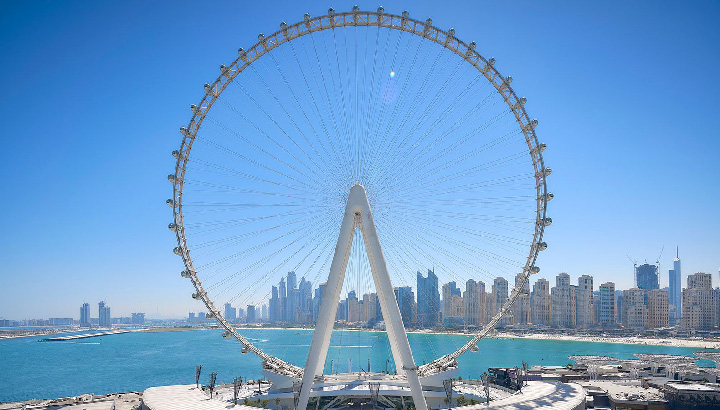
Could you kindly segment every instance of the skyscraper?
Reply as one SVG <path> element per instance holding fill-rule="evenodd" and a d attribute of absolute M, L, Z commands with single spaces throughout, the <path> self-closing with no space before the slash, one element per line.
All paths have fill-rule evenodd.
<path fill-rule="evenodd" d="M 246 321 L 247 323 L 251 323 L 256 322 L 257 319 L 256 314 L 256 310 L 254 305 L 247 305 L 247 310 Z"/>
<path fill-rule="evenodd" d="M 278 303 L 277 308 L 278 314 L 275 321 L 283 322 L 287 321 L 286 315 L 286 311 L 287 299 L 288 294 L 284 277 L 280 279 L 279 288 L 279 292 Z"/>
<path fill-rule="evenodd" d="M 612 282 L 607 282 L 600 285 L 599 304 L 599 322 L 598 324 L 604 327 L 612 327 L 616 325 L 616 316 L 615 293 L 615 284 Z"/>
<path fill-rule="evenodd" d="M 394 289 L 395 294 L 398 305 L 399 306 L 402 319 L 404 326 L 409 327 L 414 327 L 416 322 L 417 308 L 415 302 L 415 297 L 411 287 L 407 286 L 402 287 L 398 287 Z"/>
<path fill-rule="evenodd" d="M 479 301 L 480 297 L 478 290 L 477 282 L 470 278 L 466 283 L 466 289 L 463 296 L 465 324 L 470 325 L 477 325 L 480 323 L 479 316 L 480 312 Z"/>
<path fill-rule="evenodd" d="M 531 323 L 530 296 L 529 277 L 523 283 L 519 283 L 523 274 L 517 274 L 515 278 L 515 286 L 521 285 L 522 293 L 518 296 L 513 305 L 513 324 L 527 324 Z"/>
<path fill-rule="evenodd" d="M 313 305 L 313 323 L 316 323 L 318 318 L 320 307 L 321 307 L 324 294 L 327 284 L 322 282 L 314 292 Z"/>
<path fill-rule="evenodd" d="M 658 274 L 657 265 L 644 264 L 636 267 L 636 274 L 637 288 L 646 290 L 659 289 Z"/>
<path fill-rule="evenodd" d="M 679 257 L 679 247 L 676 251 L 676 257 L 673 262 L 673 269 L 669 271 L 669 306 L 670 312 L 669 317 L 670 325 L 675 325 L 681 322 L 682 308 L 681 270 L 681 261 Z"/>
<path fill-rule="evenodd" d="M 570 285 L 570 276 L 566 273 L 560 273 L 556 278 L 556 287 L 551 288 L 551 306 L 552 326 L 562 328 L 574 328 L 576 325 L 576 295 L 577 287 Z"/>
<path fill-rule="evenodd" d="M 111 327 L 111 322 L 110 307 L 106 305 L 104 301 L 100 301 L 98 305 L 99 309 L 99 318 L 98 323 L 99 327 Z"/>
<path fill-rule="evenodd" d="M 272 286 L 271 291 L 271 297 L 269 301 L 269 306 L 268 319 L 270 322 L 274 322 L 278 321 L 279 313 L 279 307 L 278 309 L 279 301 L 279 294 L 277 286 Z"/>
<path fill-rule="evenodd" d="M 298 322 L 304 324 L 309 324 L 313 322 L 313 314 L 312 291 L 312 283 L 306 280 L 305 281 L 305 277 L 302 277 L 298 288 L 299 294 L 299 313 Z"/>
<path fill-rule="evenodd" d="M 508 298 L 508 281 L 502 277 L 496 277 L 493 284 L 492 289 L 492 294 L 494 309 L 494 314 L 500 311 L 504 305 Z M 504 326 L 508 324 L 507 318 L 503 318 L 498 322 L 498 326 Z"/>
<path fill-rule="evenodd" d="M 89 327 L 91 323 L 90 316 L 90 307 L 89 303 L 84 303 L 80 309 L 80 326 L 87 327 Z"/>
<path fill-rule="evenodd" d="M 536 281 L 533 287 L 532 298 L 532 323 L 538 325 L 551 326 L 551 298 L 549 281 L 541 278 Z"/>
<path fill-rule="evenodd" d="M 427 278 L 425 278 L 418 270 L 417 275 L 417 296 L 418 326 L 422 328 L 429 328 L 435 326 L 439 323 L 440 303 L 440 297 L 438 285 L 438 279 L 432 270 L 428 269 Z"/>
<path fill-rule="evenodd" d="M 224 306 L 224 315 L 225 319 L 231 322 L 235 321 L 237 318 L 237 309 L 233 307 L 230 303 L 226 303 Z"/>
<path fill-rule="evenodd" d="M 668 290 L 654 289 L 647 292 L 648 320 L 648 328 L 661 328 L 668 327 L 669 323 Z"/>
<path fill-rule="evenodd" d="M 648 309 L 646 303 L 647 292 L 645 289 L 633 288 L 623 291 L 623 307 L 625 316 L 624 325 L 629 328 L 638 329 L 643 329 L 647 328 L 648 322 Z"/>
<path fill-rule="evenodd" d="M 715 319 L 715 293 L 712 287 L 712 279 L 710 274 L 702 273 L 696 273 L 687 277 L 687 288 L 682 291 L 682 326 L 687 329 L 704 330 L 709 330 L 714 325 Z"/>
<path fill-rule="evenodd" d="M 576 299 L 576 319 L 578 327 L 587 327 L 593 325 L 595 316 L 594 312 L 593 295 L 593 277 L 588 275 L 583 275 L 578 278 L 578 283 Z"/>

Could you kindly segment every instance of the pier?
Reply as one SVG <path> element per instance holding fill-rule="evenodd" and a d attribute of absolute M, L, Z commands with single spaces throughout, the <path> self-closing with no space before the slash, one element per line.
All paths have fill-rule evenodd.
<path fill-rule="evenodd" d="M 109 331 L 99 332 L 93 333 L 74 335 L 66 336 L 51 338 L 45 338 L 38 340 L 41 342 L 48 342 L 65 341 L 81 339 L 103 336 L 110 335 L 121 334 L 131 332 L 128 330 L 111 330 Z"/>

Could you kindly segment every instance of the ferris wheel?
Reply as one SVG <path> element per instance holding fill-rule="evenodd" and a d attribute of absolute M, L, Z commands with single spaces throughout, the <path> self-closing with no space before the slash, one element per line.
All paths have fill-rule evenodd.
<path fill-rule="evenodd" d="M 297 24 L 280 23 L 280 30 L 268 35 L 260 34 L 254 46 L 240 49 L 234 60 L 222 65 L 216 81 L 204 85 L 204 96 L 191 109 L 190 123 L 180 128 L 182 143 L 175 152 L 175 172 L 167 177 L 173 185 L 173 197 L 166 202 L 173 208 L 174 220 L 168 227 L 177 235 L 176 253 L 186 265 L 182 275 L 194 285 L 193 298 L 201 301 L 225 330 L 223 336 L 237 339 L 246 351 L 261 357 L 265 369 L 295 379 L 303 378 L 304 368 L 263 351 L 238 331 L 219 308 L 224 304 L 260 304 L 271 296 L 271 288 L 290 270 L 317 288 L 327 277 L 352 186 L 363 186 L 393 285 L 415 286 L 415 271 L 431 266 L 441 282 L 477 280 L 490 286 L 515 277 L 515 284 L 492 308 L 473 317 L 479 330 L 464 344 L 415 369 L 418 377 L 428 377 L 456 366 L 458 356 L 477 349 L 477 342 L 501 322 L 511 320 L 513 301 L 528 294 L 529 275 L 539 272 L 535 259 L 548 245 L 542 240 L 544 228 L 552 223 L 545 210 L 553 195 L 547 191 L 546 180 L 551 171 L 542 161 L 545 144 L 539 143 L 535 131 L 538 122 L 526 114 L 526 99 L 515 94 L 511 77 L 499 74 L 494 59 L 481 56 L 475 42 L 466 43 L 455 37 L 455 30 L 435 28 L 431 19 L 420 21 L 409 16 L 386 13 L 382 7 L 373 13 L 355 7 L 349 12 L 329 12 L 316 18 L 307 14 Z M 352 283 L 343 289 L 373 292 L 362 234 L 357 230 L 347 270 Z"/>

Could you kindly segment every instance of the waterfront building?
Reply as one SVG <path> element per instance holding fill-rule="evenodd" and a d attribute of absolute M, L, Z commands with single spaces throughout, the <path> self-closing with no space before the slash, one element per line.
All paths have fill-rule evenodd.
<path fill-rule="evenodd" d="M 261 318 L 263 321 L 267 321 L 268 317 L 268 307 L 266 304 L 262 304 L 261 309 Z"/>
<path fill-rule="evenodd" d="M 137 324 L 141 325 L 145 324 L 145 313 L 139 312 L 135 313 L 131 313 L 131 324 Z"/>
<path fill-rule="evenodd" d="M 277 322 L 279 319 L 279 294 L 278 287 L 272 285 L 271 292 L 271 297 L 269 301 L 269 307 L 268 318 L 270 322 Z"/>
<path fill-rule="evenodd" d="M 353 323 L 361 321 L 361 311 L 359 301 L 354 290 L 349 292 L 346 301 L 346 307 L 347 311 L 346 316 L 346 320 Z"/>
<path fill-rule="evenodd" d="M 715 308 L 715 293 L 712 287 L 712 279 L 710 274 L 702 273 L 696 273 L 687 277 L 687 288 L 682 291 L 682 327 L 687 329 L 702 330 L 710 330 L 716 321 L 715 318 L 716 313 Z"/>
<path fill-rule="evenodd" d="M 463 308 L 464 312 L 464 323 L 468 325 L 478 325 L 480 322 L 479 316 L 481 311 L 479 303 L 480 297 L 478 290 L 477 282 L 470 278 L 466 283 L 466 288 L 462 299 L 464 304 Z"/>
<path fill-rule="evenodd" d="M 376 321 L 378 308 L 378 298 L 376 293 L 372 293 L 368 294 L 364 294 L 362 304 L 362 321 L 369 323 L 373 323 Z"/>
<path fill-rule="evenodd" d="M 640 289 L 648 290 L 659 289 L 658 274 L 658 270 L 656 265 L 651 265 L 646 263 L 635 268 L 636 282 L 636 287 Z"/>
<path fill-rule="evenodd" d="M 418 270 L 417 275 L 417 295 L 418 327 L 423 328 L 430 328 L 438 325 L 440 313 L 440 297 L 438 283 L 438 279 L 433 270 L 428 269 L 427 277 L 424 277 Z"/>
<path fill-rule="evenodd" d="M 394 290 L 395 295 L 400 311 L 403 323 L 405 327 L 414 327 L 416 322 L 417 312 L 417 307 L 415 303 L 415 296 L 412 288 L 408 286 L 396 287 Z"/>
<path fill-rule="evenodd" d="M 286 280 L 287 286 L 287 290 L 289 294 L 290 290 L 298 288 L 297 287 L 297 283 L 296 274 L 294 271 L 290 271 L 287 275 L 287 282 Z"/>
<path fill-rule="evenodd" d="M 298 288 L 299 294 L 299 312 L 298 323 L 305 324 L 309 324 L 313 323 L 313 314 L 312 291 L 312 283 L 306 280 L 305 281 L 305 277 L 302 277 Z"/>
<path fill-rule="evenodd" d="M 256 313 L 256 309 L 254 305 L 247 305 L 247 309 L 246 322 L 249 323 L 253 323 L 257 321 Z"/>
<path fill-rule="evenodd" d="M 99 316 L 98 323 L 99 327 L 111 327 L 111 314 L 110 307 L 106 305 L 105 301 L 101 301 L 98 305 L 99 311 Z"/>
<path fill-rule="evenodd" d="M 443 319 L 446 317 L 453 317 L 452 310 L 452 296 L 455 295 L 461 298 L 461 290 L 457 287 L 456 282 L 452 281 L 447 283 L 442 286 L 442 315 Z"/>
<path fill-rule="evenodd" d="M 233 307 L 230 303 L 225 303 L 224 308 L 224 315 L 225 319 L 231 322 L 235 321 L 237 318 L 237 309 Z"/>
<path fill-rule="evenodd" d="M 508 298 L 508 281 L 502 277 L 497 277 L 494 281 L 492 289 L 493 301 L 494 308 L 493 315 L 499 312 L 504 305 Z M 508 318 L 504 317 L 498 322 L 498 326 L 502 327 L 508 324 Z"/>
<path fill-rule="evenodd" d="M 316 323 L 318 318 L 320 307 L 322 304 L 324 294 L 327 284 L 322 282 L 314 292 L 313 305 L 313 323 Z"/>
<path fill-rule="evenodd" d="M 627 290 L 623 291 L 623 301 L 626 317 L 626 322 L 624 323 L 626 327 L 636 329 L 645 329 L 648 325 L 648 310 L 646 302 L 647 292 L 645 289 L 636 288 L 632 288 Z"/>
<path fill-rule="evenodd" d="M 612 282 L 607 282 L 600 285 L 599 300 L 599 315 L 598 324 L 604 327 L 613 327 L 616 325 L 615 284 Z"/>
<path fill-rule="evenodd" d="M 478 311 L 478 325 L 483 325 L 488 322 L 487 297 L 485 283 L 481 281 L 477 281 L 476 286 L 477 297 Z"/>
<path fill-rule="evenodd" d="M 513 304 L 513 324 L 520 324 L 522 325 L 531 323 L 530 295 L 529 278 L 527 278 L 523 283 L 519 283 L 523 274 L 517 274 L 515 278 L 515 286 L 521 285 L 521 292 Z"/>
<path fill-rule="evenodd" d="M 670 325 L 674 326 L 681 322 L 682 308 L 681 270 L 681 261 L 679 257 L 679 250 L 676 250 L 676 257 L 673 261 L 673 269 L 669 271 L 669 293 Z"/>
<path fill-rule="evenodd" d="M 595 324 L 595 318 L 593 298 L 593 277 L 589 275 L 582 275 L 578 280 L 576 299 L 576 325 L 579 327 L 588 327 Z"/>
<path fill-rule="evenodd" d="M 648 320 L 647 328 L 664 328 L 669 326 L 669 317 L 668 290 L 654 289 L 647 292 Z"/>
<path fill-rule="evenodd" d="M 278 292 L 278 296 L 279 294 L 277 308 L 278 313 L 276 321 L 283 322 L 287 321 L 286 315 L 287 295 L 287 288 L 284 277 L 282 277 L 279 283 Z"/>
<path fill-rule="evenodd" d="M 531 319 L 533 324 L 549 326 L 551 325 L 551 298 L 549 281 L 541 278 L 537 280 L 533 286 L 532 297 Z"/>
<path fill-rule="evenodd" d="M 90 327 L 91 323 L 90 316 L 90 307 L 89 303 L 83 303 L 82 307 L 80 309 L 80 318 L 79 322 L 80 326 L 86 327 Z"/>
<path fill-rule="evenodd" d="M 574 328 L 576 325 L 576 287 L 570 284 L 570 276 L 566 273 L 560 273 L 556 278 L 556 286 L 551 289 L 551 323 L 553 327 L 564 328 Z"/>

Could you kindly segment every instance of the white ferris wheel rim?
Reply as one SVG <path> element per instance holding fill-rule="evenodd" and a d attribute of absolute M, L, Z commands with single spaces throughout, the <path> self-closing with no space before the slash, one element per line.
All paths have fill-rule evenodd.
<path fill-rule="evenodd" d="M 331 7 L 326 15 L 312 18 L 306 13 L 303 20 L 291 25 L 281 23 L 281 29 L 267 36 L 260 34 L 257 43 L 246 50 L 239 48 L 238 57 L 229 66 L 221 65 L 221 75 L 211 84 L 205 83 L 205 93 L 198 105 L 191 105 L 192 115 L 187 126 L 181 127 L 182 141 L 180 150 L 172 152 L 176 159 L 175 173 L 167 177 L 173 184 L 173 198 L 167 202 L 173 209 L 174 221 L 169 228 L 175 232 L 178 245 L 173 251 L 181 257 L 186 268 L 182 273 L 183 277 L 190 279 L 196 291 L 192 296 L 204 303 L 209 313 L 225 330 L 223 337 L 233 337 L 243 345 L 243 353 L 251 352 L 263 359 L 263 366 L 278 373 L 301 378 L 304 370 L 266 353 L 236 331 L 208 295 L 195 269 L 188 249 L 183 222 L 183 189 L 187 163 L 196 136 L 205 118 L 226 87 L 242 72 L 254 62 L 280 45 L 311 33 L 337 28 L 352 27 L 375 27 L 406 32 L 438 44 L 449 50 L 477 69 L 502 97 L 514 115 L 527 144 L 534 171 L 536 194 L 536 214 L 533 238 L 522 274 L 523 281 L 540 269 L 535 266 L 538 253 L 547 246 L 542 240 L 545 227 L 552 221 L 546 216 L 547 202 L 554 196 L 547 191 L 546 178 L 551 171 L 545 167 L 542 155 L 545 145 L 539 143 L 535 130 L 537 121 L 529 117 L 524 107 L 526 99 L 518 96 L 510 85 L 512 78 L 502 76 L 494 66 L 494 58 L 487 59 L 477 52 L 475 42 L 466 43 L 455 37 L 454 28 L 444 31 L 433 26 L 430 18 L 424 22 L 409 17 L 408 11 L 404 11 L 401 15 L 386 13 L 382 7 L 375 11 L 361 11 L 355 6 L 351 12 L 336 13 Z M 469 341 L 454 352 L 436 359 L 418 369 L 420 376 L 436 373 L 454 365 L 458 357 L 469 350 L 473 350 L 478 341 L 491 331 L 508 312 L 516 298 L 523 292 L 522 281 L 518 281 L 505 303 L 488 323 Z"/>

